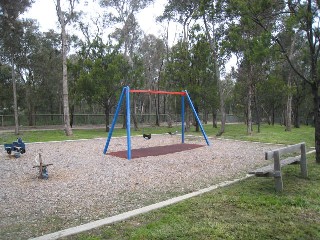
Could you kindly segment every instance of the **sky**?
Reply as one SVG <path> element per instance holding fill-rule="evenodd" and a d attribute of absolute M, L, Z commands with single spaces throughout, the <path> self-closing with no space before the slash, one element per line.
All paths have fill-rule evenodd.
<path fill-rule="evenodd" d="M 26 13 L 21 16 L 24 18 L 30 18 L 35 19 L 39 22 L 40 31 L 44 32 L 50 29 L 58 30 L 58 21 L 56 13 L 55 4 L 55 0 L 35 0 L 32 6 Z M 137 16 L 138 21 L 140 26 L 145 33 L 146 34 L 152 34 L 159 37 L 162 34 L 164 34 L 164 28 L 161 24 L 156 22 L 156 18 L 163 13 L 167 0 L 156 0 L 149 7 L 139 12 Z M 77 10 L 81 10 L 86 13 L 88 21 L 91 21 L 90 18 L 96 18 L 103 14 L 103 9 L 99 8 L 98 0 L 81 0 Z M 174 23 L 170 23 L 169 28 L 169 45 L 173 45 L 182 34 L 182 28 L 180 24 Z M 226 71 L 230 73 L 231 66 L 235 66 L 236 60 L 234 56 L 226 65 Z M 62 4 L 67 1 L 66 0 L 62 0 Z M 73 31 L 71 28 L 69 31 Z M 79 32 L 80 35 L 83 34 Z"/>
<path fill-rule="evenodd" d="M 21 17 L 35 19 L 39 22 L 40 31 L 44 32 L 50 29 L 58 30 L 57 26 L 58 24 L 54 0 L 36 0 L 32 7 Z M 160 23 L 156 23 L 156 18 L 163 13 L 166 0 L 154 0 L 156 1 L 147 8 L 143 10 L 138 13 L 137 17 L 139 24 L 143 31 L 147 34 L 152 34 L 158 37 L 164 30 Z M 87 0 L 85 1 L 81 0 L 82 4 L 78 5 L 78 9 L 76 10 L 81 10 L 86 13 L 89 22 L 91 17 L 96 18 L 103 14 L 103 10 L 99 7 L 98 0 Z M 171 23 L 170 25 L 169 42 L 173 42 L 182 30 L 181 29 L 178 24 Z"/>

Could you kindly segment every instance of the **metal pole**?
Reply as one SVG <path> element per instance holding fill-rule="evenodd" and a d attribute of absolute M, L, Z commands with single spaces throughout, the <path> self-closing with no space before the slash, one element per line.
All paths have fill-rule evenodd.
<path fill-rule="evenodd" d="M 197 112 L 196 112 L 190 97 L 188 94 L 189 93 L 185 90 L 188 101 L 192 109 L 194 115 L 199 125 L 204 138 L 205 138 L 206 142 L 209 147 L 210 143 L 204 130 L 200 120 L 198 116 Z"/>
<path fill-rule="evenodd" d="M 185 120 L 185 99 L 183 95 L 181 97 L 181 124 L 182 128 L 181 131 L 182 139 L 182 143 L 184 143 L 184 136 L 185 130 L 184 126 Z"/>
<path fill-rule="evenodd" d="M 109 131 L 108 136 L 105 147 L 103 153 L 106 154 L 108 148 L 112 135 L 117 119 L 121 106 L 121 105 L 126 88 L 124 87 L 120 96 L 120 97 L 116 110 L 112 123 L 111 127 Z"/>
<path fill-rule="evenodd" d="M 131 147 L 130 124 L 130 89 L 128 85 L 126 88 L 126 121 L 127 139 L 127 159 L 130 160 L 131 158 Z"/>

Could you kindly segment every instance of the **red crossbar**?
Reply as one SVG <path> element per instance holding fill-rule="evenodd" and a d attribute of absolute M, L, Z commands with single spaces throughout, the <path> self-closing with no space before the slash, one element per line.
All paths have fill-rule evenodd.
<path fill-rule="evenodd" d="M 133 89 L 129 90 L 129 92 L 136 93 L 142 93 L 157 94 L 166 94 L 177 95 L 186 96 L 186 92 L 177 92 L 163 91 L 147 90 L 136 90 Z"/>

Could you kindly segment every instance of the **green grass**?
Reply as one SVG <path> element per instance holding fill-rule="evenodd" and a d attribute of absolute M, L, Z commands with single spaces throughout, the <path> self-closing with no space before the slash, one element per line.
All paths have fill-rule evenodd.
<path fill-rule="evenodd" d="M 275 193 L 274 186 L 272 178 L 251 178 L 241 182 L 179 203 L 168 207 L 135 217 L 125 221 L 107 226 L 74 236 L 68 237 L 67 239 L 91 240 L 106 239 L 221 239 L 305 239 L 320 239 L 320 166 L 316 164 L 313 155 L 309 157 L 309 179 L 300 178 L 298 165 L 287 166 L 283 169 L 284 189 L 283 193 Z"/>
<path fill-rule="evenodd" d="M 66 239 L 94 240 L 105 239 L 245 239 L 320 239 L 320 165 L 315 163 L 315 154 L 308 155 L 308 167 L 309 175 L 308 179 L 300 178 L 298 165 L 291 165 L 283 168 L 284 191 L 277 194 L 274 189 L 274 180 L 270 178 L 258 178 L 254 177 L 241 182 L 179 203 L 174 205 L 132 218 L 125 221 L 103 227 L 81 234 L 69 237 Z M 306 126 L 286 132 L 283 126 L 275 125 L 276 126 L 262 125 L 260 134 L 255 131 L 250 137 L 246 133 L 246 126 L 242 124 L 227 125 L 225 133 L 222 138 L 275 143 L 292 144 L 300 142 L 306 142 L 308 147 L 314 146 L 314 128 Z M 25 142 L 107 137 L 107 133 L 102 129 L 94 129 L 90 130 L 73 130 L 74 134 L 71 138 L 64 136 L 64 132 L 60 130 L 44 131 L 26 131 L 21 134 Z M 152 134 L 178 130 L 179 128 L 174 129 L 162 128 L 142 129 L 137 132 L 132 130 L 132 135 L 152 132 Z M 17 137 L 10 133 L 3 133 L 0 142 L 13 141 Z M 214 137 L 219 130 L 206 125 L 205 130 L 209 136 Z M 116 129 L 113 136 L 125 136 L 127 132 L 123 129 Z M 192 131 L 191 134 L 202 134 Z"/>
<path fill-rule="evenodd" d="M 285 126 L 275 125 L 274 126 L 265 124 L 261 125 L 260 133 L 257 132 L 257 126 L 254 126 L 254 130 L 252 135 L 247 135 L 246 130 L 246 125 L 242 124 L 241 125 L 237 124 L 229 124 L 231 125 L 226 125 L 225 132 L 222 136 L 222 138 L 238 139 L 239 140 L 253 141 L 269 143 L 292 144 L 302 142 L 306 142 L 308 147 L 314 146 L 315 143 L 314 138 L 315 134 L 314 133 L 315 129 L 310 126 L 302 126 L 299 128 L 292 128 L 292 131 L 285 131 Z M 210 135 L 215 135 L 218 131 L 213 130 L 206 125 L 205 130 Z"/>
<path fill-rule="evenodd" d="M 86 139 L 99 138 L 108 138 L 108 132 L 106 132 L 104 128 L 100 128 L 96 129 L 73 129 L 73 136 L 66 137 L 64 130 L 35 130 L 31 131 L 29 130 L 21 131 L 19 136 L 16 135 L 12 132 L 6 132 L 0 133 L 0 144 L 6 143 L 10 143 L 20 137 L 24 140 L 23 141 L 28 143 L 35 142 L 59 141 L 68 140 Z M 162 134 L 171 131 L 181 130 L 175 127 L 173 128 L 163 127 L 151 127 L 147 128 L 141 128 L 137 131 L 131 130 L 131 136 L 138 135 L 142 135 L 142 133 Z M 121 128 L 115 128 L 112 137 L 126 136 L 126 130 Z"/>
<path fill-rule="evenodd" d="M 225 128 L 225 132 L 222 136 L 222 138 L 236 139 L 240 140 L 288 144 L 292 144 L 302 142 L 306 142 L 308 147 L 314 147 L 314 128 L 310 126 L 301 126 L 301 128 L 293 128 L 291 132 L 286 132 L 284 126 L 276 125 L 262 125 L 260 134 L 257 132 L 257 128 L 255 125 L 253 135 L 246 135 L 246 125 L 242 124 L 227 124 Z M 21 131 L 20 137 L 26 142 L 38 142 L 70 140 L 100 138 L 107 138 L 108 134 L 103 127 L 98 129 L 73 130 L 73 136 L 69 137 L 65 136 L 64 130 L 30 131 Z M 131 135 L 142 135 L 142 133 L 160 134 L 177 131 L 181 132 L 179 125 L 172 128 L 164 127 L 149 127 L 141 128 L 137 131 L 131 130 Z M 0 144 L 9 143 L 16 140 L 17 136 L 12 133 L 5 132 L 3 133 L 0 132 Z M 218 132 L 220 128 L 214 128 L 210 125 L 204 125 L 205 132 L 210 137 L 214 137 Z M 113 133 L 112 137 L 122 136 L 126 136 L 126 130 L 121 128 L 116 128 Z M 195 132 L 194 129 L 185 134 L 201 135 L 201 132 Z"/>

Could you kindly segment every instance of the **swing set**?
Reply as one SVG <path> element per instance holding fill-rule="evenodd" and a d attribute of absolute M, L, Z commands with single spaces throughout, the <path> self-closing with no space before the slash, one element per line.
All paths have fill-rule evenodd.
<path fill-rule="evenodd" d="M 127 126 L 126 130 L 127 134 L 127 159 L 130 160 L 131 158 L 131 142 L 130 119 L 130 93 L 141 93 L 156 94 L 181 95 L 181 142 L 184 143 L 185 133 L 185 97 L 186 97 L 191 108 L 195 118 L 201 130 L 203 136 L 208 146 L 211 145 L 206 134 L 196 111 L 189 95 L 187 91 L 177 92 L 164 91 L 146 90 L 130 90 L 129 85 L 123 88 L 116 110 L 112 123 L 104 149 L 103 153 L 106 154 L 109 146 L 110 142 L 114 129 L 120 110 L 124 97 L 126 95 L 126 126 Z"/>

